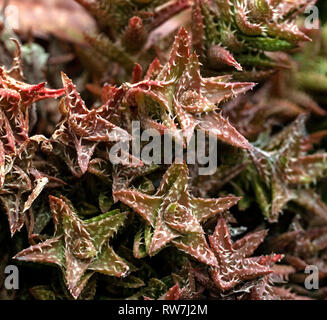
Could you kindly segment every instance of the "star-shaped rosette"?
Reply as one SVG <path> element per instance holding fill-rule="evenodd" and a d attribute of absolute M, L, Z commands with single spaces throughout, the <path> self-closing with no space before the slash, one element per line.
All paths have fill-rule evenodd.
<path fill-rule="evenodd" d="M 194 198 L 188 191 L 188 169 L 186 164 L 173 163 L 163 176 L 161 183 L 155 195 L 149 195 L 133 189 L 120 190 L 114 193 L 115 197 L 125 204 L 129 206 L 143 218 L 152 229 L 153 233 L 147 246 L 147 252 L 151 257 L 169 244 L 171 244 L 200 261 L 211 266 L 217 266 L 217 260 L 207 243 L 204 231 L 201 224 L 210 218 L 227 210 L 238 202 L 240 198 L 233 196 L 222 197 L 217 199 Z"/>
<path fill-rule="evenodd" d="M 200 74 L 200 66 L 196 53 L 191 54 L 191 47 L 189 35 L 182 27 L 175 39 L 169 60 L 163 67 L 156 59 L 151 65 L 143 81 L 131 85 L 127 95 L 131 104 L 136 104 L 138 108 L 138 115 L 143 127 L 156 129 L 160 132 L 170 131 L 177 141 L 180 141 L 180 129 L 185 143 L 189 142 L 196 128 L 203 130 L 207 133 L 215 136 L 224 142 L 243 149 L 251 149 L 251 144 L 220 114 L 218 105 L 229 99 L 253 88 L 255 84 L 248 82 L 228 82 L 232 77 L 224 76 L 209 78 L 202 78 Z"/>
<path fill-rule="evenodd" d="M 68 164 L 75 176 L 81 176 L 87 171 L 90 161 L 95 149 L 99 142 L 114 142 L 127 140 L 131 139 L 130 135 L 124 130 L 110 122 L 110 119 L 114 110 L 120 103 L 124 94 L 124 88 L 113 88 L 110 92 L 110 97 L 107 97 L 108 101 L 104 105 L 99 108 L 89 110 L 85 104 L 72 81 L 62 72 L 62 79 L 65 90 L 65 97 L 62 101 L 59 108 L 62 115 L 62 120 L 57 129 L 52 136 L 52 141 L 56 142 L 59 141 L 66 149 L 58 153 L 64 153 Z M 77 164 L 68 151 L 72 148 L 76 150 L 77 158 Z"/>
<path fill-rule="evenodd" d="M 274 262 L 279 261 L 282 257 L 281 255 L 277 255 L 254 257 L 250 257 L 261 243 L 262 243 L 268 231 L 264 230 L 250 233 L 233 243 L 232 244 L 230 233 L 228 227 L 224 218 L 219 218 L 213 235 L 209 236 L 210 245 L 217 258 L 218 266 L 210 269 L 210 274 L 212 279 L 218 288 L 224 291 L 231 289 L 243 281 L 250 280 L 272 273 L 273 271 L 269 266 Z"/>
<path fill-rule="evenodd" d="M 68 288 L 73 297 L 77 299 L 87 282 L 94 272 L 99 272 L 110 276 L 121 277 L 126 276 L 129 271 L 129 267 L 114 251 L 109 245 L 109 241 L 124 223 L 127 217 L 127 213 L 121 213 L 116 210 L 100 215 L 88 220 L 81 220 L 68 200 L 62 196 L 58 198 L 50 195 L 50 204 L 55 230 L 54 237 L 32 246 L 18 253 L 14 258 L 20 261 L 45 263 L 58 265 L 63 271 Z"/>
<path fill-rule="evenodd" d="M 323 152 L 319 152 L 312 154 L 308 154 L 308 150 L 313 146 L 308 142 L 309 138 L 306 131 L 305 124 L 307 118 L 307 114 L 301 114 L 295 121 L 285 128 L 279 133 L 271 137 L 267 145 L 261 149 L 255 149 L 250 153 L 256 170 L 253 175 L 252 180 L 259 205 L 269 222 L 277 222 L 280 214 L 289 201 L 295 201 L 301 206 L 321 217 L 325 221 L 327 221 L 327 208 L 320 199 L 320 196 L 308 188 L 310 185 L 327 176 L 327 154 Z"/>

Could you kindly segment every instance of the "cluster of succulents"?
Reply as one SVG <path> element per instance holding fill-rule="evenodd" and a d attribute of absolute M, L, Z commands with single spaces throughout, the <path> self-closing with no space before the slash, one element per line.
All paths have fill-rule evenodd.
<path fill-rule="evenodd" d="M 34 44 L 8 40 L 9 31 L 2 28 L 0 52 L 4 52 L 0 76 L 0 299 L 70 300 L 75 299 L 103 300 L 122 299 L 198 300 L 203 299 L 270 300 L 327 299 L 327 199 L 324 192 L 327 187 L 326 118 L 326 25 L 319 30 L 306 30 L 298 19 L 316 0 L 171 0 L 76 0 L 95 19 L 98 34 L 85 34 L 86 44 L 79 46 L 58 38 L 54 44 L 65 60 L 70 49 L 69 63 L 44 64 L 46 41 L 52 53 L 52 38 Z M 153 128 L 162 136 L 169 133 L 184 152 L 181 159 L 176 155 L 171 164 L 147 163 L 128 150 L 119 164 L 111 161 L 110 150 L 118 141 L 134 141 L 132 123 L 136 121 L 140 122 L 140 132 Z M 216 159 L 217 170 L 209 175 L 198 175 L 202 163 L 188 164 L 185 152 L 198 131 L 217 142 L 219 149 Z M 7 290 L 4 269 L 9 264 L 16 264 L 21 272 L 19 290 Z M 304 286 L 307 266 L 317 266 L 320 287 L 317 291 Z M 173 23 L 179 27 L 152 36 L 163 23 Z M 44 78 L 59 89 L 47 88 L 45 82 L 28 84 Z M 40 67 L 49 69 L 42 74 Z"/>

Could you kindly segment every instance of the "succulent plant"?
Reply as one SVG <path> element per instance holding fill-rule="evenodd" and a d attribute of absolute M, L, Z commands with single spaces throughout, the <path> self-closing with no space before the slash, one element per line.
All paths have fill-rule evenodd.
<path fill-rule="evenodd" d="M 156 129 L 160 132 L 170 131 L 173 136 L 179 137 L 179 130 L 182 130 L 182 134 L 186 144 L 190 141 L 196 128 L 216 136 L 221 140 L 234 146 L 244 149 L 251 149 L 249 142 L 220 114 L 218 105 L 239 94 L 246 92 L 254 87 L 255 83 L 239 82 L 228 82 L 231 78 L 227 76 L 208 78 L 202 78 L 200 74 L 200 65 L 196 54 L 190 52 L 190 40 L 186 30 L 182 28 L 177 35 L 167 63 L 162 67 L 158 60 L 154 60 L 150 66 L 143 81 L 132 84 L 131 88 L 128 93 L 128 99 L 132 105 L 136 104 L 138 108 L 138 117 L 143 127 Z"/>
<path fill-rule="evenodd" d="M 49 200 L 54 222 L 55 232 L 54 237 L 32 246 L 18 253 L 15 257 L 15 259 L 22 261 L 56 264 L 63 270 L 68 289 L 74 298 L 77 298 L 94 272 L 100 272 L 112 276 L 121 277 L 127 274 L 129 269 L 128 265 L 118 256 L 108 244 L 108 241 L 123 224 L 126 217 L 126 213 L 120 213 L 115 210 L 85 221 L 80 220 L 71 204 L 64 197 L 58 198 L 51 196 Z"/>
<path fill-rule="evenodd" d="M 254 190 L 259 204 L 264 214 L 270 222 L 274 222 L 278 220 L 278 216 L 282 210 L 289 201 L 294 201 L 304 206 L 308 210 L 320 215 L 318 195 L 313 196 L 307 186 L 326 176 L 326 154 L 322 152 L 311 154 L 306 153 L 311 149 L 311 143 L 307 140 L 305 124 L 306 119 L 306 115 L 300 115 L 295 121 L 276 135 L 272 137 L 266 146 L 256 154 L 257 150 L 255 150 L 253 156 L 254 164 L 257 170 L 253 178 Z M 326 212 L 323 203 L 321 203 L 322 212 Z M 324 213 L 322 218 L 327 219 Z"/>
<path fill-rule="evenodd" d="M 266 70 L 286 65 L 266 53 L 270 52 L 287 51 L 298 46 L 300 42 L 309 40 L 306 34 L 300 30 L 296 24 L 296 18 L 304 12 L 307 7 L 312 5 L 317 1 L 305 0 L 297 2 L 262 0 L 219 0 L 215 1 L 195 0 L 193 7 L 193 45 L 198 54 L 205 63 L 207 69 L 222 70 L 230 66 L 241 72 L 245 68 L 246 73 L 240 76 L 254 79 L 270 74 L 251 70 L 251 68 Z"/>
<path fill-rule="evenodd" d="M 204 263 L 215 266 L 217 265 L 217 261 L 206 242 L 201 224 L 211 217 L 223 212 L 235 204 L 240 199 L 232 196 L 215 199 L 204 199 L 191 197 L 187 189 L 187 179 L 188 177 L 186 165 L 173 164 L 167 171 L 163 177 L 162 181 L 155 195 L 151 196 L 134 190 L 120 190 L 115 192 L 115 197 L 135 210 L 152 228 L 146 227 L 144 235 L 145 249 L 148 254 L 152 256 L 159 252 L 162 248 L 171 243 L 179 249 L 185 252 Z M 134 243 L 134 248 L 141 249 L 139 243 Z M 136 239 L 137 242 L 141 241 L 137 234 Z"/>
<path fill-rule="evenodd" d="M 64 73 L 62 77 L 65 90 L 65 97 L 60 106 L 60 111 L 62 115 L 62 120 L 57 129 L 53 134 L 51 139 L 55 144 L 59 144 L 57 153 L 61 156 L 64 156 L 72 171 L 77 176 L 81 176 L 87 171 L 90 160 L 98 143 L 101 142 L 116 142 L 125 139 L 130 139 L 129 135 L 127 132 L 110 122 L 111 113 L 121 101 L 123 96 L 123 89 L 113 89 L 107 103 L 100 108 L 88 110 L 72 82 Z M 76 151 L 76 155 L 70 156 L 72 147 Z M 52 149 L 52 145 L 46 147 Z"/>
<path fill-rule="evenodd" d="M 44 83 L 33 85 L 27 84 L 21 81 L 21 61 L 19 44 L 17 42 L 18 50 L 13 67 L 9 71 L 2 67 L 0 70 L 1 121 L 1 130 L 0 147 L 1 153 L 0 168 L 1 201 L 7 214 L 12 235 L 21 229 L 24 224 L 24 213 L 29 209 L 36 198 L 51 179 L 38 170 L 38 166 L 33 164 L 33 159 L 40 143 L 46 139 L 44 136 L 37 135 L 29 137 L 29 110 L 34 102 L 46 99 L 60 97 L 63 93 L 63 89 L 55 90 L 46 88 Z M 28 198 L 24 197 L 29 194 Z"/>
<path fill-rule="evenodd" d="M 224 292 L 229 291 L 241 283 L 258 278 L 274 272 L 269 266 L 278 261 L 282 258 L 282 255 L 277 255 L 254 257 L 250 257 L 258 246 L 262 243 L 267 233 L 265 230 L 249 233 L 244 237 L 232 244 L 229 230 L 224 218 L 219 218 L 213 235 L 209 237 L 210 246 L 214 252 L 218 262 L 217 267 L 209 267 L 209 276 L 199 271 L 195 271 L 196 278 L 207 287 L 217 292 Z M 245 285 L 248 291 L 250 288 Z"/>

